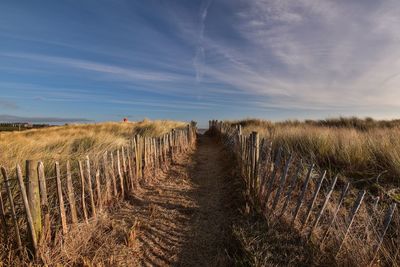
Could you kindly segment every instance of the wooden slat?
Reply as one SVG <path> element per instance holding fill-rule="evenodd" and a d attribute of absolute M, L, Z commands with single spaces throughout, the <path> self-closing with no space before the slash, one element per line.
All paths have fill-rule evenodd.
<path fill-rule="evenodd" d="M 373 257 L 369 265 L 369 266 L 373 265 L 374 262 L 380 248 L 383 242 L 385 236 L 393 217 L 396 207 L 397 204 L 396 203 L 392 203 L 385 216 L 384 223 L 383 231 L 379 238 L 378 244 L 375 246 L 374 250 Z"/>
<path fill-rule="evenodd" d="M 88 215 L 86 205 L 86 197 L 85 182 L 85 178 L 82 163 L 80 160 L 78 163 L 79 164 L 79 168 L 81 181 L 81 200 L 82 210 L 85 222 L 86 223 L 88 223 Z"/>
<path fill-rule="evenodd" d="M 295 187 L 297 181 L 301 172 L 303 165 L 302 167 L 302 162 L 301 160 L 297 167 L 295 174 L 293 175 L 291 180 L 289 184 L 289 186 L 285 199 L 285 201 L 280 214 L 279 217 L 281 217 L 285 212 L 291 198 L 291 195 Z"/>
<path fill-rule="evenodd" d="M 118 193 L 117 188 L 117 184 L 115 172 L 114 155 L 114 153 L 112 152 L 110 153 L 111 163 L 111 168 L 110 172 L 112 180 L 113 189 L 113 193 L 114 197 L 117 197 Z"/>
<path fill-rule="evenodd" d="M 9 201 L 10 206 L 13 225 L 15 233 L 16 242 L 18 247 L 18 251 L 21 253 L 23 252 L 21 239 L 20 232 L 16 215 L 14 201 L 10 186 L 9 181 L 5 167 L 1 167 L 1 172 L 3 176 L 4 183 L 7 193 Z"/>
<path fill-rule="evenodd" d="M 63 235 L 64 233 L 65 235 L 68 231 L 64 202 L 62 191 L 62 187 L 60 171 L 59 164 L 58 162 L 55 162 L 56 182 L 57 188 L 57 192 L 59 208 L 60 217 L 62 228 Z"/>
<path fill-rule="evenodd" d="M 34 229 L 37 240 L 40 238 L 42 230 L 42 218 L 41 214 L 40 193 L 39 186 L 38 171 L 37 167 L 39 162 L 32 160 L 26 160 L 26 176 L 25 178 L 27 186 L 26 185 L 27 195 L 28 201 L 33 222 Z"/>
<path fill-rule="evenodd" d="M 31 250 L 36 257 L 38 245 L 37 238 L 34 228 L 34 224 L 31 213 L 29 204 L 26 190 L 25 185 L 23 178 L 21 169 L 19 165 L 17 165 L 16 172 L 20 190 L 23 203 L 25 210 L 25 214 L 27 219 L 28 227 L 28 231 L 30 238 L 31 246 Z"/>
<path fill-rule="evenodd" d="M 71 170 L 70 161 L 68 160 L 66 164 L 67 172 L 67 188 L 69 205 L 71 212 L 71 221 L 73 225 L 77 224 L 78 223 L 78 219 L 76 207 L 74 190 L 72 180 Z"/>
<path fill-rule="evenodd" d="M 289 158 L 286 163 L 285 166 L 284 172 L 282 173 L 280 181 L 273 203 L 272 207 L 272 211 L 274 211 L 279 200 L 281 192 L 286 181 L 286 179 L 288 172 L 289 169 L 292 161 L 292 155 L 290 155 Z"/>
<path fill-rule="evenodd" d="M 5 215 L 5 211 L 3 197 L 2 186 L 0 186 L 0 217 L 2 224 L 2 230 L 4 238 L 4 240 L 6 240 L 8 236 L 8 229 L 6 220 Z"/>
<path fill-rule="evenodd" d="M 147 166 L 148 164 L 147 155 L 148 147 L 147 149 L 148 143 L 147 138 L 145 137 L 143 137 L 143 170 L 147 168 L 149 166 Z"/>
<path fill-rule="evenodd" d="M 123 199 L 124 197 L 124 179 L 121 168 L 121 162 L 119 150 L 117 152 L 117 171 L 119 179 L 120 184 L 121 196 Z"/>
<path fill-rule="evenodd" d="M 89 156 L 86 156 L 86 175 L 87 189 L 89 193 L 91 208 L 93 218 L 94 217 L 96 217 L 96 207 L 95 203 L 93 190 L 92 183 L 91 171 L 90 162 Z"/>
<path fill-rule="evenodd" d="M 133 161 L 129 152 L 129 150 L 128 149 L 127 158 L 127 164 L 129 181 L 130 181 L 129 183 L 131 192 L 133 192 L 135 188 L 134 182 L 133 167 Z"/>
<path fill-rule="evenodd" d="M 108 163 L 108 152 L 105 152 L 103 155 L 103 165 L 102 163 L 103 171 L 103 175 L 105 182 L 105 201 L 107 205 L 111 198 L 111 182 L 109 174 L 110 173 Z"/>
<path fill-rule="evenodd" d="M 263 164 L 264 166 L 264 173 L 261 177 L 260 186 L 258 194 L 258 196 L 257 196 L 261 204 L 263 202 L 265 191 L 267 177 L 269 173 L 270 167 L 268 166 L 272 163 L 271 162 L 272 142 L 269 142 L 265 153 L 265 160 Z"/>
<path fill-rule="evenodd" d="M 100 210 L 102 210 L 103 206 L 102 196 L 100 180 L 100 171 L 98 167 L 96 170 L 95 179 L 96 186 L 95 184 L 97 199 L 97 205 Z"/>
<path fill-rule="evenodd" d="M 345 187 L 343 189 L 337 206 L 333 216 L 328 226 L 323 235 L 321 240 L 320 245 L 322 245 L 324 241 L 328 236 L 330 230 L 334 223 L 342 205 L 349 189 L 350 183 L 347 183 Z"/>
<path fill-rule="evenodd" d="M 41 242 L 45 241 L 49 241 L 51 237 L 50 218 L 50 214 L 48 201 L 47 190 L 46 180 L 44 170 L 44 166 L 42 162 L 38 162 L 38 169 L 39 187 L 40 191 L 41 207 L 44 221 L 42 237 L 41 238 Z"/>
<path fill-rule="evenodd" d="M 158 169 L 157 151 L 157 139 L 155 138 L 153 138 L 153 152 L 152 150 L 153 156 L 153 160 L 154 162 L 153 167 L 155 171 Z"/>
<path fill-rule="evenodd" d="M 310 231 L 308 237 L 308 239 L 310 239 L 313 232 L 317 226 L 326 207 L 329 201 L 331 194 L 332 194 L 335 187 L 336 183 L 338 179 L 338 175 L 336 175 L 326 196 L 322 206 L 318 213 Z"/>
<path fill-rule="evenodd" d="M 134 155 L 136 172 L 135 174 L 136 180 L 139 180 L 141 176 L 141 169 L 142 161 L 141 163 L 142 158 L 141 147 L 141 139 L 139 135 L 136 135 L 134 138 Z"/>
<path fill-rule="evenodd" d="M 259 133 L 255 132 L 253 134 L 254 158 L 253 175 L 254 185 L 253 183 L 254 190 L 254 194 L 256 194 L 258 186 L 259 186 L 259 171 L 258 173 L 259 165 L 260 147 Z"/>
<path fill-rule="evenodd" d="M 314 168 L 314 164 L 311 164 L 309 168 L 307 176 L 305 181 L 303 184 L 300 197 L 298 199 L 296 207 L 294 213 L 292 221 L 292 225 L 294 223 L 298 215 L 300 209 L 302 205 L 306 192 L 311 176 L 313 168 Z"/>
<path fill-rule="evenodd" d="M 367 191 L 364 190 L 360 191 L 351 211 L 349 219 L 349 223 L 348 223 L 346 228 L 345 233 L 336 253 L 336 258 L 339 253 L 349 233 L 355 217 L 361 205 L 363 200 L 366 193 L 366 192 Z"/>
<path fill-rule="evenodd" d="M 126 176 L 127 167 L 126 162 L 126 156 L 125 149 L 122 145 L 121 150 L 121 157 L 122 169 L 122 173 L 124 176 L 125 178 Z"/>
<path fill-rule="evenodd" d="M 312 198 L 308 206 L 306 214 L 306 217 L 303 223 L 302 228 L 304 228 L 308 221 L 310 217 L 312 210 L 317 198 L 322 185 L 326 175 L 326 171 L 324 171 L 319 180 L 316 188 Z"/>
<path fill-rule="evenodd" d="M 255 179 L 254 175 L 255 161 L 255 140 L 254 136 L 255 132 L 251 133 L 249 140 L 249 153 L 250 157 L 249 166 L 249 181 L 250 191 L 252 195 L 254 194 L 255 190 Z"/>
<path fill-rule="evenodd" d="M 265 206 L 266 207 L 268 206 L 268 202 L 274 185 L 277 172 L 280 167 L 281 163 L 281 159 L 282 149 L 280 146 L 276 155 L 274 166 L 274 168 L 272 174 L 268 183 L 267 192 L 266 196 L 264 200 Z"/>

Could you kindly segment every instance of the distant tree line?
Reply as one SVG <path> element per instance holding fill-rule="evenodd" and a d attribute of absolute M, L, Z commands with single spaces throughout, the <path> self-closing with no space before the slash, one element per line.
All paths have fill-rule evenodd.
<path fill-rule="evenodd" d="M 52 125 L 48 124 L 34 124 L 26 122 L 20 123 L 22 122 L 18 122 L 8 123 L 3 122 L 1 123 L 0 124 L 0 131 L 19 131 L 37 128 L 42 128 L 49 127 Z"/>

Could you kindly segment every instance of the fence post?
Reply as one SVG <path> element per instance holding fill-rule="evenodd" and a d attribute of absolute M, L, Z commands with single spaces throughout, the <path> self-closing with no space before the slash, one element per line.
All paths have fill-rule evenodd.
<path fill-rule="evenodd" d="M 120 182 L 121 196 L 123 199 L 124 197 L 124 180 L 123 176 L 121 172 L 121 163 L 119 150 L 117 150 L 117 171 Z"/>
<path fill-rule="evenodd" d="M 10 205 L 11 212 L 13 224 L 15 232 L 15 236 L 18 247 L 19 252 L 22 253 L 22 245 L 20 233 L 17 219 L 15 209 L 14 202 L 10 186 L 6 170 L 4 167 L 1 167 L 1 171 L 3 176 L 4 182 L 6 189 Z"/>
<path fill-rule="evenodd" d="M 2 227 L 3 231 L 4 240 L 6 240 L 8 236 L 8 232 L 7 223 L 5 217 L 5 212 L 3 199 L 2 194 L 2 186 L 0 186 L 0 215 L 2 223 Z"/>
<path fill-rule="evenodd" d="M 49 206 L 48 202 L 47 189 L 46 180 L 44 170 L 44 166 L 42 162 L 39 162 L 38 165 L 37 169 L 39 178 L 39 184 L 41 203 L 41 207 L 43 215 L 44 221 L 43 231 L 42 236 L 43 238 L 40 240 L 44 240 L 48 241 L 51 237 L 50 220 Z"/>
<path fill-rule="evenodd" d="M 27 160 L 26 163 L 26 172 L 27 192 L 27 196 L 30 210 L 33 222 L 33 229 L 32 229 L 35 233 L 37 240 L 39 240 L 42 231 L 41 212 L 40 196 L 39 189 L 39 183 L 37 165 L 37 161 Z"/>
<path fill-rule="evenodd" d="M 64 233 L 65 235 L 68 231 L 66 219 L 66 216 L 64 202 L 62 191 L 61 177 L 60 172 L 59 163 L 55 161 L 56 182 L 57 186 L 57 191 L 60 216 L 62 228 L 63 235 Z"/>
<path fill-rule="evenodd" d="M 383 231 L 380 237 L 379 236 L 379 241 L 377 245 L 374 250 L 373 257 L 369 265 L 370 266 L 372 265 L 383 242 L 384 237 L 389 227 L 391 221 L 393 217 L 394 212 L 396 208 L 397 203 L 393 203 L 388 210 L 385 217 L 384 222 L 384 226 Z"/>
<path fill-rule="evenodd" d="M 134 183 L 133 167 L 133 161 L 131 157 L 131 154 L 128 148 L 127 153 L 128 169 L 129 185 L 131 192 L 133 192 L 135 188 Z M 132 152 L 132 156 L 133 158 L 133 154 Z"/>
<path fill-rule="evenodd" d="M 255 132 L 252 132 L 249 139 L 250 143 L 249 149 L 250 149 L 249 155 L 250 155 L 249 177 L 250 192 L 253 198 L 254 195 L 255 189 L 254 175 L 255 163 L 255 140 L 254 136 Z"/>
<path fill-rule="evenodd" d="M 114 153 L 112 152 L 110 152 L 111 162 L 111 174 L 113 186 L 113 193 L 114 197 L 117 197 L 118 193 L 117 189 L 117 185 L 115 173 L 114 155 Z"/>
<path fill-rule="evenodd" d="M 310 239 L 313 232 L 316 227 L 317 226 L 320 219 L 329 201 L 331 195 L 333 191 L 335 186 L 338 179 L 338 175 L 336 175 L 328 192 L 326 196 L 323 204 L 310 231 L 309 234 L 308 239 Z"/>
<path fill-rule="evenodd" d="M 79 161 L 79 167 L 81 182 L 81 201 L 84 218 L 86 224 L 88 224 L 88 216 L 86 207 L 85 184 L 85 178 L 82 163 L 83 162 Z"/>
<path fill-rule="evenodd" d="M 329 233 L 330 229 L 333 225 L 334 221 L 335 221 L 338 214 L 340 210 L 341 206 L 344 201 L 346 195 L 348 191 L 350 184 L 350 182 L 349 181 L 343 189 L 337 206 L 333 216 L 330 223 L 325 232 L 321 240 L 320 245 L 322 245 L 324 241 L 327 237 Z"/>
<path fill-rule="evenodd" d="M 278 186 L 277 192 L 274 199 L 272 207 L 272 211 L 274 211 L 279 200 L 281 192 L 285 183 L 288 171 L 289 170 L 292 159 L 292 155 L 290 155 L 288 160 L 287 160 L 285 168 L 283 173 L 282 173 L 280 182 Z"/>
<path fill-rule="evenodd" d="M 295 174 L 293 175 L 289 185 L 289 188 L 287 192 L 285 201 L 280 214 L 279 217 L 281 217 L 285 212 L 291 198 L 291 195 L 295 187 L 296 181 L 297 181 L 299 176 L 302 169 L 302 163 L 301 160 L 297 167 Z"/>
<path fill-rule="evenodd" d="M 302 206 L 303 199 L 304 199 L 307 188 L 310 180 L 312 171 L 314 167 L 314 164 L 311 164 L 308 172 L 307 177 L 303 185 L 300 197 L 299 198 L 296 207 L 294 215 L 293 214 L 292 225 L 293 225 L 296 219 L 301 206 Z"/>
<path fill-rule="evenodd" d="M 268 207 L 268 203 L 270 195 L 272 191 L 273 185 L 274 184 L 277 172 L 277 171 L 280 167 L 281 163 L 281 159 L 282 149 L 283 148 L 279 147 L 275 160 L 273 172 L 270 178 L 270 180 L 268 184 L 267 193 L 265 199 L 263 200 L 265 204 L 265 207 Z"/>
<path fill-rule="evenodd" d="M 95 185 L 97 197 L 97 204 L 100 210 L 102 209 L 102 198 L 100 180 L 100 171 L 98 167 L 96 170 L 95 176 L 95 180 L 96 186 Z"/>
<path fill-rule="evenodd" d="M 144 171 L 147 167 L 148 163 L 147 158 L 148 144 L 147 146 L 148 141 L 147 143 L 147 138 L 145 137 L 143 137 L 143 172 L 142 177 L 144 177 Z"/>
<path fill-rule="evenodd" d="M 105 195 L 106 203 L 108 203 L 110 201 L 111 197 L 110 198 L 111 192 L 111 183 L 109 175 L 108 156 L 107 150 L 103 155 L 103 175 L 105 182 L 105 188 L 106 186 Z"/>
<path fill-rule="evenodd" d="M 253 182 L 254 194 L 255 198 L 256 196 L 257 189 L 259 185 L 258 184 L 259 179 L 258 178 L 258 172 L 259 156 L 260 148 L 259 135 L 257 132 L 253 132 L 253 137 L 254 155 L 253 176 Z"/>
<path fill-rule="evenodd" d="M 90 167 L 90 161 L 89 156 L 86 156 L 86 171 L 88 188 L 90 199 L 92 211 L 92 216 L 95 217 L 96 217 L 96 210 L 93 191 L 92 185 L 92 181 Z"/>
<path fill-rule="evenodd" d="M 247 147 L 246 156 L 246 175 L 245 173 L 248 182 L 249 192 L 249 194 L 251 194 L 252 186 L 251 174 L 252 174 L 251 170 L 252 162 L 252 143 L 251 134 L 250 136 L 246 138 Z"/>
<path fill-rule="evenodd" d="M 35 230 L 34 222 L 32 217 L 28 200 L 28 198 L 24 182 L 21 169 L 19 165 L 17 165 L 16 171 L 20 189 L 21 195 L 25 210 L 25 214 L 27 219 L 28 225 L 28 230 L 31 244 L 31 249 L 35 258 L 37 255 L 37 238 Z M 11 190 L 10 193 L 11 195 Z"/>
<path fill-rule="evenodd" d="M 75 198 L 72 180 L 71 169 L 69 159 L 66 164 L 67 170 L 67 183 L 68 199 L 71 212 L 71 220 L 73 225 L 77 224 L 78 220 L 77 218 L 77 214 L 76 207 Z"/>
<path fill-rule="evenodd" d="M 142 171 L 141 173 L 142 159 L 141 147 L 140 140 L 140 136 L 138 135 L 136 135 L 134 140 L 135 148 L 135 157 L 136 165 L 135 163 L 136 171 L 136 179 L 138 179 L 141 177 Z"/>
<path fill-rule="evenodd" d="M 121 149 L 121 153 L 122 169 L 122 174 L 124 178 L 123 177 L 124 188 L 128 183 L 127 171 L 126 156 L 125 149 L 122 145 Z M 127 188 L 126 186 L 126 190 L 129 190 L 128 186 Z"/>
<path fill-rule="evenodd" d="M 312 199 L 309 204 L 306 214 L 307 214 L 302 226 L 303 229 L 304 227 L 307 223 L 311 214 L 312 209 L 314 205 L 321 187 L 326 175 L 326 171 L 324 171 L 319 181 L 316 189 L 312 198 Z"/>
<path fill-rule="evenodd" d="M 351 211 L 350 216 L 350 220 L 346 228 L 346 230 L 343 238 L 337 251 L 335 258 L 337 257 L 347 237 L 351 227 L 354 221 L 355 216 L 357 213 L 361 205 L 363 200 L 366 193 L 365 189 L 364 191 L 360 191 L 356 200 Z"/>

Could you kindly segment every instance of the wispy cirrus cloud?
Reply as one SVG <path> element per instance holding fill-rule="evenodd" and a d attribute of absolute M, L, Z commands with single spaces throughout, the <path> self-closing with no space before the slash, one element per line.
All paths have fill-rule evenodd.
<path fill-rule="evenodd" d="M 240 1 L 243 7 L 234 14 L 236 22 L 232 29 L 243 38 L 243 42 L 227 42 L 223 39 L 215 38 L 205 38 L 204 47 L 208 53 L 213 53 L 219 60 L 213 65 L 209 64 L 203 67 L 203 72 L 211 78 L 247 92 L 252 92 L 277 106 L 297 108 L 314 106 L 338 109 L 345 107 L 356 109 L 360 107 L 368 107 L 378 108 L 386 106 L 400 107 L 400 102 L 394 100 L 400 98 L 400 76 L 398 70 L 400 66 L 400 34 L 396 27 L 400 24 L 400 5 L 395 1 L 373 2 L 369 1 L 319 1 L 303 0 L 299 1 L 279 0 L 254 0 L 252 1 Z"/>
<path fill-rule="evenodd" d="M 60 66 L 67 67 L 95 72 L 103 74 L 112 75 L 112 76 L 127 80 L 142 81 L 146 81 L 169 82 L 173 81 L 182 80 L 184 76 L 174 73 L 160 72 L 129 67 L 123 67 L 111 64 L 107 64 L 94 61 L 72 58 L 61 57 L 38 54 L 16 53 L 3 53 L 2 56 L 18 58 L 48 63 Z"/>
<path fill-rule="evenodd" d="M 197 43 L 198 42 L 196 49 L 195 54 L 193 61 L 194 69 L 195 67 L 196 77 L 196 81 L 199 82 L 202 80 L 204 74 L 204 70 L 203 70 L 205 62 L 205 54 L 204 39 L 204 35 L 206 19 L 208 14 L 208 10 L 212 4 L 213 0 L 204 0 L 202 2 L 200 14 L 200 21 L 198 37 Z"/>
<path fill-rule="evenodd" d="M 5 41 L 0 43 L 0 90 L 2 98 L 24 108 L 28 106 L 38 114 L 60 110 L 60 115 L 87 110 L 94 116 L 104 109 L 113 114 L 130 113 L 164 116 L 164 111 L 177 111 L 174 116 L 179 119 L 199 116 L 205 121 L 211 116 L 248 116 L 257 115 L 267 117 L 300 116 L 375 115 L 388 116 L 399 115 L 400 81 L 400 6 L 397 0 L 374 1 L 370 0 L 339 1 L 323 0 L 232 0 L 174 1 L 164 5 L 154 1 L 137 2 L 127 1 L 97 5 L 86 3 L 78 7 L 62 0 L 56 5 L 51 3 L 41 10 L 32 5 L 23 10 L 14 4 L 4 4 L 0 10 L 1 38 Z M 57 13 L 58 5 L 62 6 L 66 13 Z M 13 106 L 2 101 L 0 108 Z"/>

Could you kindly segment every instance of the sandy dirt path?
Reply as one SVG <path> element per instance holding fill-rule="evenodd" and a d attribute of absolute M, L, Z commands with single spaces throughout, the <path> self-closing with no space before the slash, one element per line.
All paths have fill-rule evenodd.
<path fill-rule="evenodd" d="M 230 234 L 232 213 L 234 209 L 230 207 L 232 194 L 229 184 L 229 162 L 221 146 L 209 137 L 200 135 L 197 147 L 191 154 L 180 157 L 165 174 L 157 176 L 156 180 L 145 186 L 123 204 L 106 216 L 113 229 L 120 229 L 116 231 L 109 231 L 116 237 L 108 239 L 120 244 L 105 244 L 102 252 L 96 251 L 102 257 L 112 258 L 111 263 L 115 265 L 140 266 L 228 266 L 232 265 L 225 250 Z"/>

